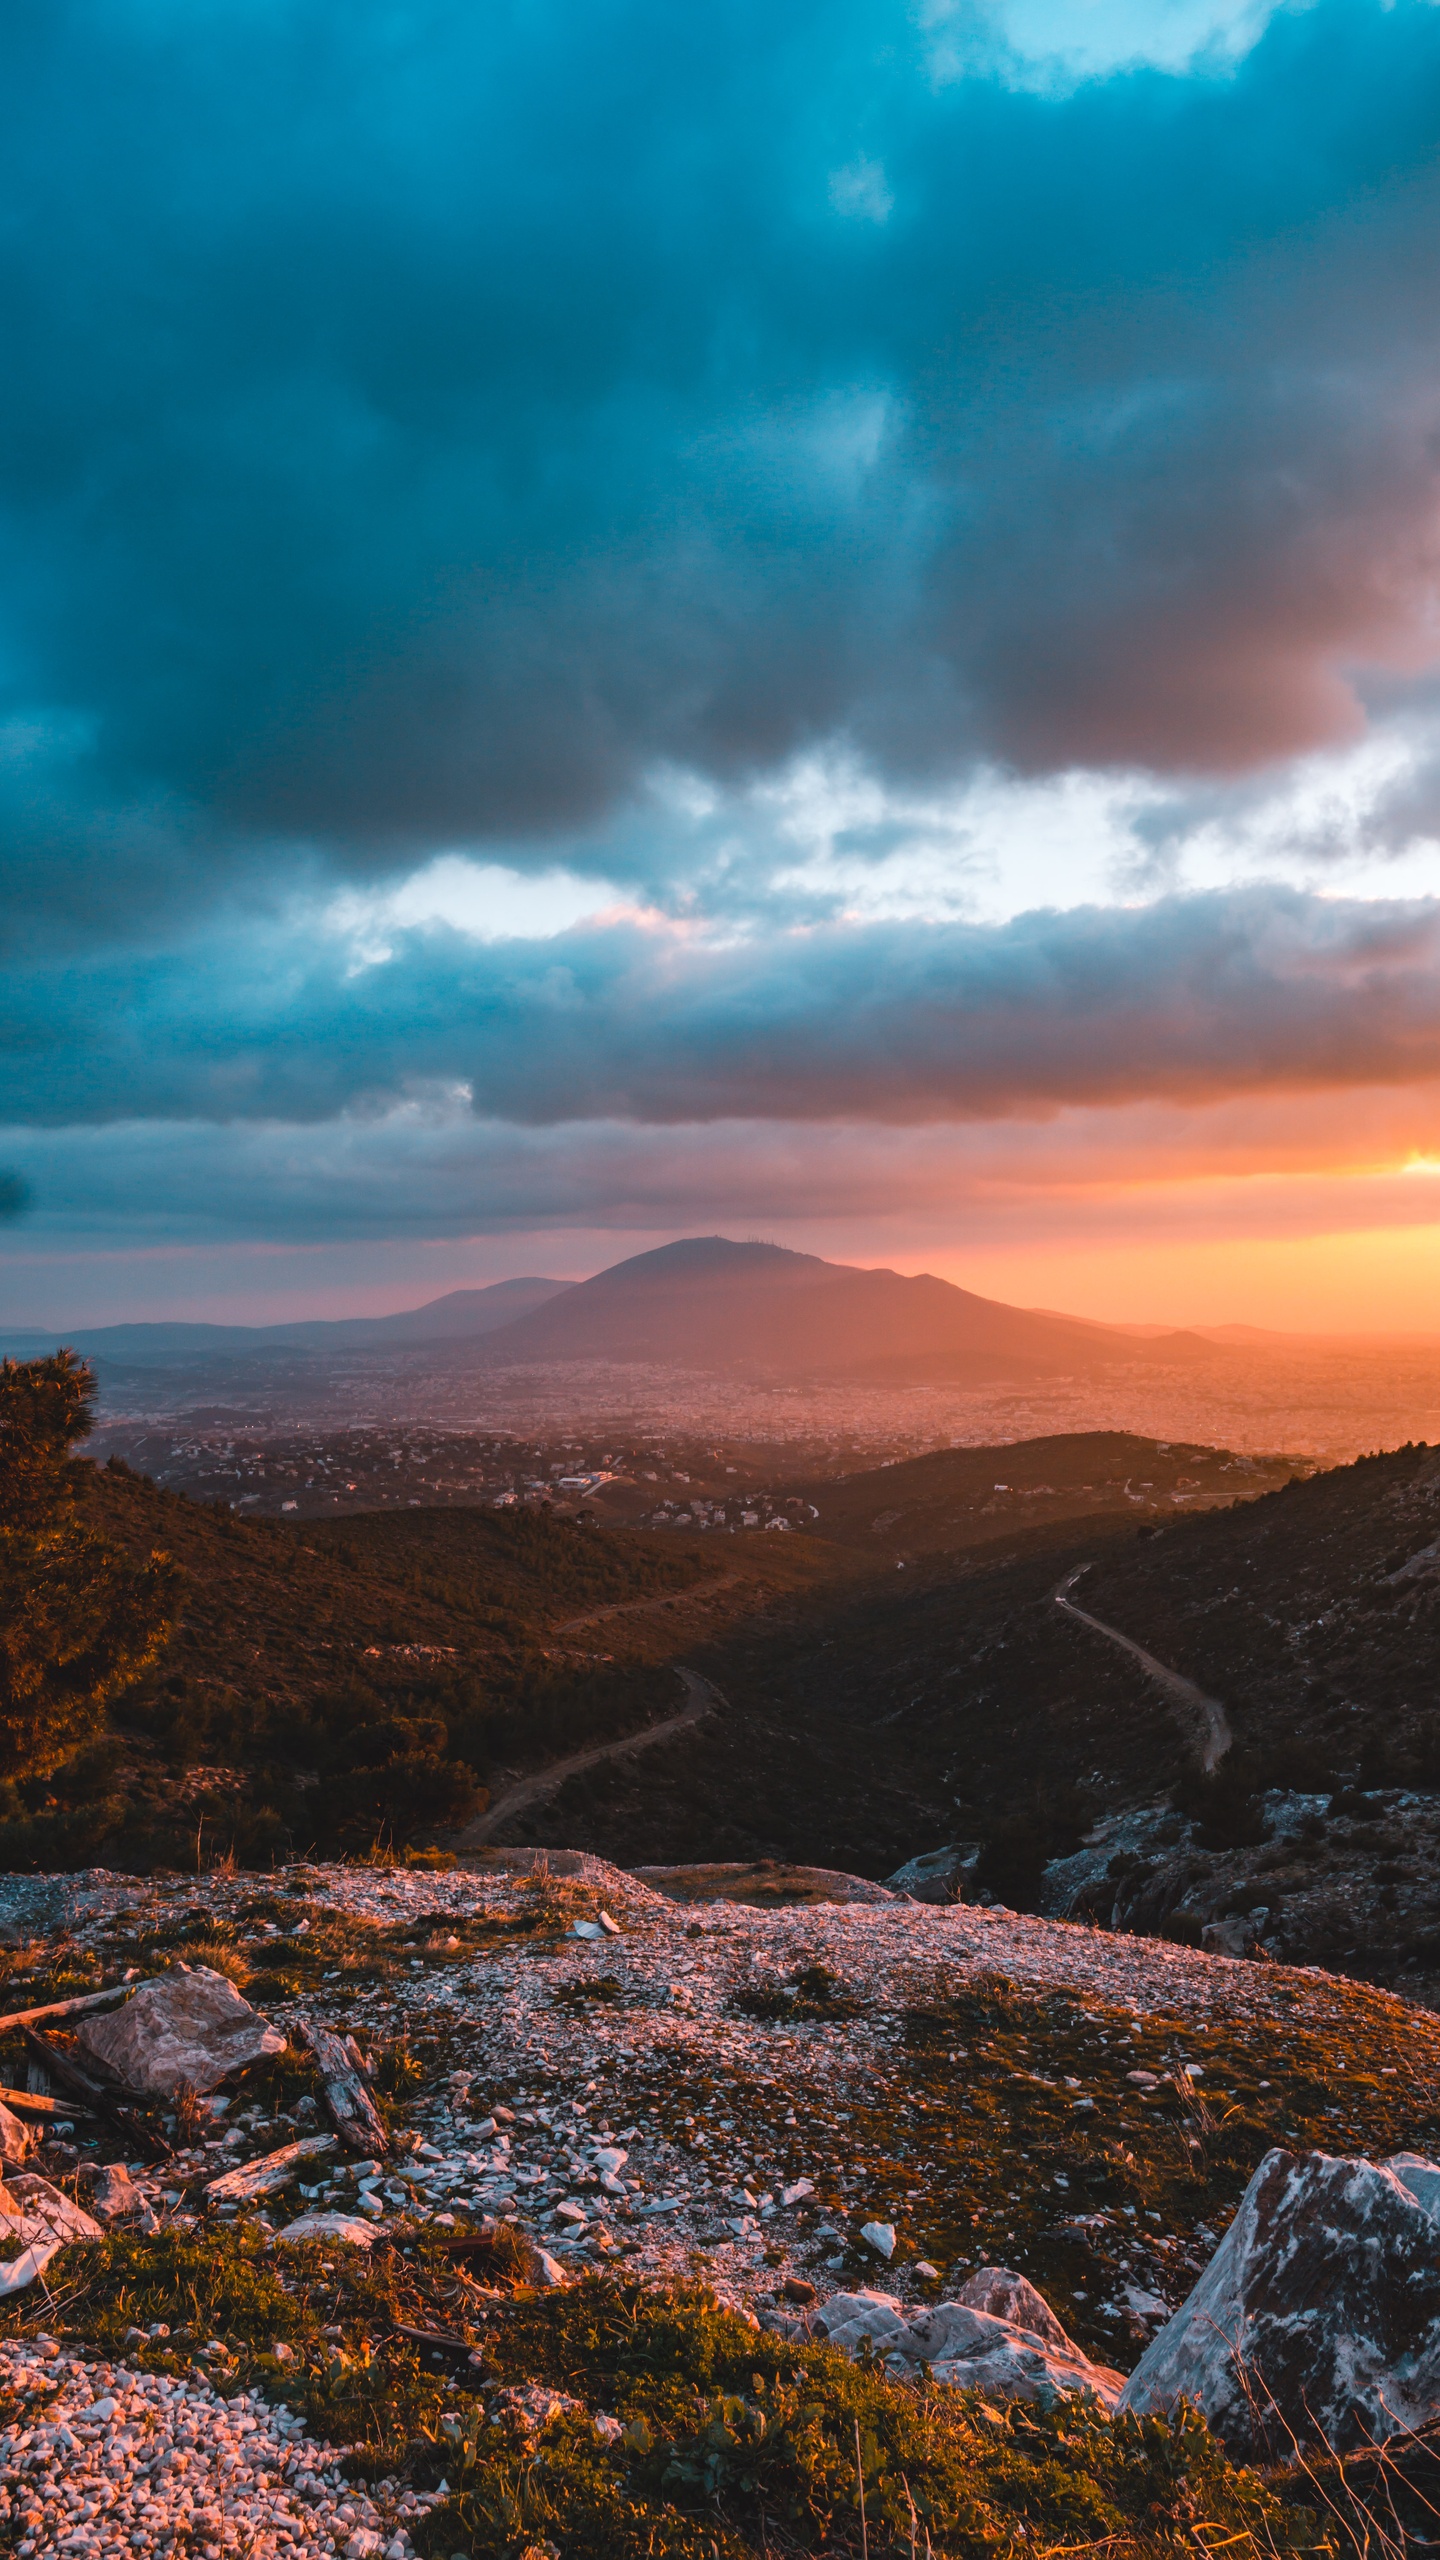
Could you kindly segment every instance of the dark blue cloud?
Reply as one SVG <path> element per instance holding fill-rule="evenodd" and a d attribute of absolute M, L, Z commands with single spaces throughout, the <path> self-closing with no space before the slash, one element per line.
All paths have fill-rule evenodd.
<path fill-rule="evenodd" d="M 1349 671 L 1418 651 L 1436 480 L 1433 290 L 1440 231 L 1440 14 L 1423 0 L 1332 0 L 1278 16 L 1238 67 L 1118 74 L 1060 95 L 934 75 L 923 27 L 899 2 L 573 0 L 566 6 L 307 0 L 17 0 L 0 25 L 0 695 L 0 857 L 13 930 L 122 937 L 218 883 L 294 878 L 297 860 L 373 873 L 456 841 L 530 844 L 598 822 L 662 759 L 732 782 L 833 738 L 895 775 L 948 773 L 983 755 L 1039 770 L 1079 761 L 1226 772 L 1334 734 L 1355 716 Z"/>
<path fill-rule="evenodd" d="M 466 1088 L 477 1115 L 536 1125 L 592 1119 L 668 1123 L 751 1118 L 912 1122 L 1044 1114 L 1068 1104 L 1119 1105 L 1152 1095 L 1195 1105 L 1224 1096 L 1408 1083 L 1440 1076 L 1440 905 L 1341 901 L 1264 888 L 1121 908 L 1024 915 L 1007 926 L 830 926 L 718 945 L 625 923 L 579 929 L 546 941 L 477 946 L 446 930 L 401 937 L 389 961 L 360 968 L 337 937 L 243 938 L 163 956 L 18 974 L 0 1038 L 9 1119 L 37 1124 L 157 1119 L 320 1121 L 343 1111 L 383 1110 L 408 1093 Z"/>

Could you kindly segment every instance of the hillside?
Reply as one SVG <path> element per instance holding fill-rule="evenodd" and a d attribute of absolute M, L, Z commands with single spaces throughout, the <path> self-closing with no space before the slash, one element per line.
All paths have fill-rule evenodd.
<path fill-rule="evenodd" d="M 170 1547 L 188 1578 L 172 1653 L 128 1704 L 115 1739 L 51 1790 L 11 1791 L 0 1847 L 8 1864 L 193 1862 L 207 1842 L 246 1854 L 462 1837 L 493 1796 L 504 1804 L 503 1841 L 581 1845 L 628 1867 L 768 1862 L 886 1877 L 915 1855 L 967 1842 L 967 1892 L 1139 1928 L 1330 1964 L 1440 2000 L 1440 1824 L 1435 1709 L 1440 1465 L 1422 1448 L 1279 1484 L 1284 1467 L 1113 1434 L 959 1451 L 814 1484 L 788 1499 L 809 1530 L 782 1537 L 612 1528 L 539 1510 L 413 1509 L 292 1525 L 238 1519 L 111 1468 L 83 1471 L 95 1509 L 123 1545 Z M 1234 1742 L 1213 1778 L 1201 1776 L 1197 1717 L 1117 1637 L 1218 1701 Z M 509 1799 L 553 1764 L 663 1724 L 706 1696 L 717 1702 L 646 1748 Z M 1055 1603 L 1062 1584 L 1100 1626 Z"/>
<path fill-rule="evenodd" d="M 1362 1784 L 1440 1779 L 1440 1453 L 1420 1446 L 1369 1458 L 1275 1490 L 1241 1512 L 1217 1513 L 1175 1527 L 1098 1566 L 1080 1594 L 1086 1605 L 1227 1698 L 1243 1749 L 1298 1784 L 1324 1789 L 1358 1776 Z"/>
<path fill-rule="evenodd" d="M 80 1472 L 98 1521 L 125 1548 L 172 1551 L 186 1576 L 181 1620 L 166 1660 L 126 1706 L 117 1738 L 57 1788 L 9 1805 L 0 1852 L 12 1862 L 192 1860 L 205 1835 L 252 1855 L 271 1848 L 445 1837 L 526 1772 L 669 1717 L 682 1702 L 674 1664 L 709 1670 L 728 1710 L 640 1764 L 589 1773 L 531 1812 L 520 1836 L 553 1837 L 556 1820 L 630 1842 L 635 1858 L 778 1855 L 883 1873 L 933 1829 L 957 1742 L 948 1717 L 926 1724 L 891 1714 L 894 1667 L 952 1647 L 954 1560 L 1001 1550 L 993 1592 L 976 1585 L 962 1605 L 973 1644 L 992 1609 L 1008 1615 L 1017 1574 L 1025 1607 L 1117 1521 L 1256 1481 L 1252 1463 L 1110 1434 L 996 1450 L 964 1450 L 815 1486 L 780 1516 L 825 1515 L 787 1538 L 612 1527 L 531 1508 L 414 1508 L 290 1524 L 249 1518 L 160 1489 L 117 1463 Z M 975 1765 L 975 1820 L 987 1826 L 1011 1796 L 1016 1758 L 1045 1751 L 1047 1806 L 1103 1762 L 1097 1803 L 1172 1774 L 1180 1739 L 1123 1662 L 1094 1668 L 1058 1621 L 1026 1716 Z M 930 1540 L 917 1591 L 888 1587 L 896 1559 Z M 839 1651 L 846 1668 L 837 1687 L 825 1671 Z M 993 1491 L 1001 1464 L 1017 1489 Z"/>
<path fill-rule="evenodd" d="M 667 1656 L 696 1622 L 683 1608 L 651 1636 L 646 1616 L 623 1615 L 602 1641 L 555 1633 L 556 1626 L 588 1611 L 682 1595 L 716 1578 L 702 1541 L 624 1532 L 533 1511 L 462 1510 L 369 1515 L 295 1528 L 245 1519 L 161 1490 L 114 1463 L 100 1470 L 82 1463 L 79 1477 L 97 1525 L 128 1551 L 169 1550 L 185 1573 L 181 1621 L 161 1667 L 123 1706 L 116 1738 L 50 1789 L 12 1793 L 0 1825 L 0 1859 L 9 1864 L 194 1861 L 199 1830 L 251 1857 L 317 1844 L 425 1837 L 473 1813 L 499 1768 L 540 1760 L 672 1712 L 678 1697 Z M 754 1607 L 811 1569 L 805 1556 L 778 1557 L 773 1540 L 737 1578 L 739 1600 Z"/>
<path fill-rule="evenodd" d="M 1220 1356 L 1197 1337 L 1175 1334 L 1144 1342 L 1060 1317 L 1030 1314 L 977 1296 L 936 1278 L 841 1266 L 772 1245 L 690 1238 L 614 1266 L 490 1335 L 484 1357 L 491 1363 L 582 1360 L 656 1363 L 696 1369 L 768 1371 L 790 1376 L 841 1371 L 875 1381 L 1069 1371 L 1122 1363 L 1209 1362 Z"/>
<path fill-rule="evenodd" d="M 197 1837 L 262 1849 L 446 1836 L 531 1771 L 672 1716 L 683 1701 L 672 1666 L 683 1662 L 715 1683 L 727 1708 L 644 1760 L 586 1772 L 501 1836 L 581 1838 L 634 1864 L 684 1858 L 783 1857 L 882 1875 L 954 1823 L 1000 1843 L 993 1872 L 1008 1892 L 1031 1891 L 1045 1854 L 1075 1845 L 1087 1820 L 1183 1774 L 1188 1738 L 1129 1662 L 1082 1640 L 1044 1603 L 1053 1583 L 1131 1527 L 1257 1479 L 1252 1462 L 1110 1434 L 989 1451 L 963 1450 L 814 1486 L 782 1515 L 809 1523 L 787 1537 L 616 1528 L 533 1509 L 413 1508 L 292 1524 L 251 1519 L 162 1490 L 115 1463 L 80 1475 L 106 1532 L 137 1554 L 165 1546 L 185 1573 L 182 1615 L 168 1657 L 125 1707 L 118 1737 L 57 1788 L 10 1802 L 0 1852 L 13 1863 L 194 1859 Z"/>
<path fill-rule="evenodd" d="M 926 1558 L 1012 1536 L 1016 1531 L 1111 1515 L 1142 1520 L 1244 1500 L 1284 1484 L 1304 1462 L 1288 1458 L 1252 1457 L 1197 1444 L 1160 1442 L 1119 1431 L 1054 1435 L 993 1447 L 947 1449 L 888 1467 L 799 1486 L 801 1497 L 813 1509 L 819 1533 L 829 1539 L 911 1557 Z"/>
<path fill-rule="evenodd" d="M 959 1498 L 974 1453 L 956 1452 L 814 1490 L 830 1540 L 890 1556 L 889 1577 L 828 1590 L 777 1620 L 732 1630 L 693 1658 L 730 1697 L 731 1718 L 689 1737 L 687 1751 L 591 1777 L 533 1815 L 515 1837 L 578 1840 L 630 1866 L 715 1857 L 810 1862 L 879 1877 L 950 1841 L 976 1844 L 970 1890 L 1193 1941 L 1213 1925 L 1227 1945 L 1336 1966 L 1440 2002 L 1440 1807 L 1436 1696 L 1440 1466 L 1423 1448 L 1360 1462 L 1193 1517 L 1104 1513 L 1009 1520 Z M 1196 1724 L 1126 1650 L 1055 1605 L 1056 1587 L 1078 1575 L 1072 1591 L 1089 1612 L 1223 1704 L 1236 1740 L 1213 1780 L 1199 1774 Z M 1051 1456 L 1046 1481 L 1064 1480 L 1064 1446 Z M 1082 1483 L 1102 1473 L 1088 1442 Z"/>

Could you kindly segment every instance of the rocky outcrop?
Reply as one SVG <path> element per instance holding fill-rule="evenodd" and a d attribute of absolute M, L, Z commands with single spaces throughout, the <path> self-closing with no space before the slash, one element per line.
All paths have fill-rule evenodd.
<path fill-rule="evenodd" d="M 953 2299 L 909 2313 L 896 2297 L 869 2290 L 837 2295 L 800 2321 L 786 2324 L 793 2334 L 822 2335 L 855 2355 L 868 2350 L 895 2373 L 914 2374 L 927 2368 L 930 2379 L 962 2389 L 979 2389 L 993 2397 L 1048 2403 L 1062 2397 L 1079 2397 L 1113 2409 L 1124 2385 L 1122 2375 L 1092 2362 L 1069 2337 L 1050 2306 L 1026 2278 L 1009 2270 L 987 2267 L 972 2276 Z"/>
<path fill-rule="evenodd" d="M 1249 2459 L 1287 2459 L 1305 2447 L 1326 2445 L 1340 2452 L 1428 2424 L 1440 2415 L 1440 2166 L 1404 2153 L 1384 2163 L 1272 2150 L 1246 2188 L 1229 2231 L 1189 2297 L 1152 2342 L 1122 2393 L 1120 2408 L 1142 2414 L 1172 2411 L 1183 2397 L 1200 2410 L 1234 2455 Z"/>
<path fill-rule="evenodd" d="M 921 1902 L 946 1905 L 965 1899 L 981 1854 L 981 1843 L 967 1841 L 915 1856 L 884 1881 L 889 1889 Z"/>

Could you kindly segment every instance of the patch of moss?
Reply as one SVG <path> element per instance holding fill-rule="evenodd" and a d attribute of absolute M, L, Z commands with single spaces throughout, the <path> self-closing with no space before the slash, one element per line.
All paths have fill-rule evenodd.
<path fill-rule="evenodd" d="M 841 2021 L 859 2015 L 864 2005 L 838 1975 L 820 1960 L 811 1960 L 782 1979 L 768 1976 L 738 1992 L 731 2004 L 736 2013 L 767 2022 L 803 2020 Z"/>

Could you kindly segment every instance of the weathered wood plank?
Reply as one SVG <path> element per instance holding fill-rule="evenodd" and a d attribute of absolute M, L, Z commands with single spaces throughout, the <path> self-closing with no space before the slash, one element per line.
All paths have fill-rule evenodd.
<path fill-rule="evenodd" d="M 16 2114 L 34 2116 L 44 2119 L 63 2118 L 90 2112 L 88 2104 L 77 2099 L 62 2100 L 28 2089 L 20 2090 L 0 2085 L 0 2103 Z"/>
<path fill-rule="evenodd" d="M 104 1991 L 78 1996 L 0 2017 L 0 2034 L 33 2025 L 45 2020 L 75 2015 L 124 1998 L 143 1985 L 138 1977 L 134 1982 L 123 1983 Z"/>
<path fill-rule="evenodd" d="M 278 2190 L 288 2183 L 304 2160 L 332 2152 L 338 2147 L 333 2133 L 305 2137 L 264 2156 L 227 2171 L 207 2183 L 204 2192 L 208 2202 L 246 2201 Z"/>

